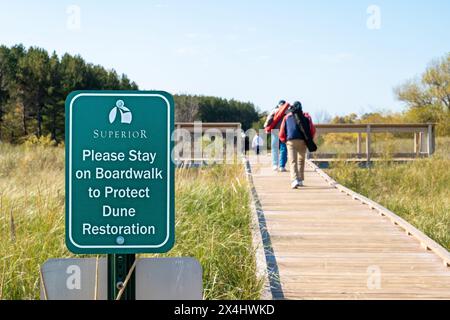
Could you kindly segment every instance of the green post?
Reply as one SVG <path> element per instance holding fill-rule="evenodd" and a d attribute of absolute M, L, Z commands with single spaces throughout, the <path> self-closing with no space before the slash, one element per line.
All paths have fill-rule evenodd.
<path fill-rule="evenodd" d="M 135 260 L 135 254 L 108 254 L 108 300 L 115 300 L 121 287 L 124 283 L 129 271 L 131 268 Z M 128 282 L 125 290 L 122 295 L 120 300 L 135 300 L 135 273 L 134 270 Z"/>

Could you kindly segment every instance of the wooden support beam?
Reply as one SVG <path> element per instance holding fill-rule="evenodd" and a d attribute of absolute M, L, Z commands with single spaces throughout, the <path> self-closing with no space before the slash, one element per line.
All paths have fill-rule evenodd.
<path fill-rule="evenodd" d="M 419 156 L 420 152 L 420 136 L 416 131 L 414 134 L 414 152 L 416 156 L 416 158 Z"/>
<path fill-rule="evenodd" d="M 362 133 L 359 132 L 357 135 L 357 154 L 361 154 L 362 150 Z"/>
<path fill-rule="evenodd" d="M 366 152 L 367 162 L 368 166 L 370 164 L 371 156 L 370 151 L 371 153 L 371 126 L 369 123 L 366 128 Z"/>
<path fill-rule="evenodd" d="M 434 132 L 433 128 L 434 129 L 432 124 L 429 124 L 428 126 L 427 139 L 427 150 L 428 156 L 431 156 L 434 152 Z"/>
<path fill-rule="evenodd" d="M 421 132 L 419 134 L 419 153 L 422 153 L 423 152 L 424 138 L 424 134 L 425 133 Z"/>

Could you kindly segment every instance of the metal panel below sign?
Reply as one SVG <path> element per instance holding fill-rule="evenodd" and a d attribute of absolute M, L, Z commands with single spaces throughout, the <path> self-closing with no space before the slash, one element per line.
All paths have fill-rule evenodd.
<path fill-rule="evenodd" d="M 136 280 L 136 300 L 201 300 L 203 295 L 202 276 L 202 267 L 195 258 L 142 258 L 137 261 L 135 272 Z M 40 291 L 40 299 L 45 300 L 107 300 L 107 258 L 99 258 L 97 263 L 97 258 L 83 258 L 79 259 L 71 258 L 69 259 L 48 259 L 41 268 L 42 276 Z"/>

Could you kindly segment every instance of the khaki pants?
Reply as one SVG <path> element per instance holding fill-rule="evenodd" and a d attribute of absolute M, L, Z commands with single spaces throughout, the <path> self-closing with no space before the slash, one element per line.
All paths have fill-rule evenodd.
<path fill-rule="evenodd" d="M 306 153 L 307 148 L 304 140 L 297 139 L 299 140 L 293 140 L 287 141 L 288 156 L 288 160 L 290 167 L 290 173 L 292 181 L 296 180 L 303 181 L 304 179 L 304 172 Z"/>

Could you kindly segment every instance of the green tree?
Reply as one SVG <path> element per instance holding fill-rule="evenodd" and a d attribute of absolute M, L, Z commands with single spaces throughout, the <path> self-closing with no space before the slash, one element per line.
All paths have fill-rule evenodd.
<path fill-rule="evenodd" d="M 233 99 L 229 100 L 215 97 L 200 97 L 199 102 L 199 110 L 198 115 L 201 121 L 206 122 L 240 122 L 244 131 L 252 127 L 253 123 L 259 121 L 259 113 L 253 103 L 237 101 Z"/>
<path fill-rule="evenodd" d="M 4 131 L 9 131 L 9 135 L 14 139 L 15 131 L 14 125 L 8 121 L 13 118 L 18 118 L 10 116 L 10 113 L 16 113 L 17 103 L 17 79 L 16 79 L 19 62 L 24 56 L 26 54 L 26 50 L 23 45 L 17 45 L 10 48 L 3 46 L 0 47 L 0 118 L 0 138 L 1 140 Z"/>
<path fill-rule="evenodd" d="M 28 131 L 27 122 L 32 119 L 35 120 L 36 126 L 36 134 L 39 138 L 42 134 L 43 109 L 47 101 L 48 95 L 47 91 L 50 84 L 50 59 L 47 52 L 41 48 L 31 47 L 26 54 L 19 62 L 17 77 L 18 83 L 18 95 L 23 105 L 23 124 L 24 134 L 27 135 Z"/>
<path fill-rule="evenodd" d="M 60 65 L 62 91 L 65 97 L 73 90 L 81 90 L 86 89 L 92 85 L 92 88 L 96 88 L 97 81 L 103 81 L 94 77 L 94 78 L 88 73 L 86 64 L 83 58 L 80 55 L 72 56 L 68 54 L 64 54 L 61 59 Z"/>
<path fill-rule="evenodd" d="M 138 88 L 137 84 L 129 79 L 126 74 L 122 74 L 120 78 L 120 84 L 119 89 L 124 90 L 138 90 Z"/>
<path fill-rule="evenodd" d="M 115 70 L 107 70 L 101 66 L 88 63 L 79 55 L 64 54 L 60 60 L 54 51 L 50 57 L 46 50 L 35 47 L 26 48 L 22 45 L 10 47 L 0 46 L 0 138 L 5 137 L 4 133 L 8 133 L 9 140 L 13 142 L 17 141 L 22 137 L 32 134 L 39 136 L 50 134 L 52 139 L 57 141 L 64 139 L 64 104 L 66 96 L 72 91 L 86 89 L 138 90 L 138 85 L 123 74 L 119 76 Z"/>
<path fill-rule="evenodd" d="M 396 88 L 395 91 L 398 99 L 406 104 L 407 108 L 405 114 L 405 118 L 411 122 L 432 122 L 437 123 L 437 133 L 440 135 L 450 135 L 450 52 L 446 56 L 440 59 L 433 61 L 419 79 L 410 80 Z"/>
<path fill-rule="evenodd" d="M 347 124 L 358 123 L 359 121 L 358 115 L 355 113 L 351 113 L 351 114 L 343 116 L 335 116 L 331 121 L 331 123 L 336 124 Z"/>
<path fill-rule="evenodd" d="M 7 72 L 7 66 L 9 55 L 9 49 L 5 46 L 0 46 L 0 142 L 2 137 L 3 118 L 6 111 L 6 104 L 9 98 L 9 91 L 7 87 L 8 82 L 7 77 L 8 77 Z"/>
<path fill-rule="evenodd" d="M 176 121 L 181 122 L 192 122 L 200 119 L 198 118 L 199 104 L 199 97 L 197 96 L 183 94 L 174 96 L 175 104 L 175 117 Z"/>
<path fill-rule="evenodd" d="M 212 122 L 237 122 L 241 123 L 244 130 L 251 128 L 254 124 L 259 121 L 261 116 L 253 103 L 237 101 L 233 99 L 229 100 L 222 98 L 207 96 L 199 96 L 182 94 L 182 95 L 174 95 L 175 103 L 175 118 L 177 122 L 191 122 L 195 121 Z"/>
<path fill-rule="evenodd" d="M 50 134 L 52 139 L 56 141 L 62 140 L 64 137 L 64 118 L 65 118 L 63 94 L 61 84 L 62 76 L 60 70 L 60 62 L 58 57 L 54 51 L 49 62 L 49 85 L 47 89 L 47 96 L 43 116 L 43 120 L 45 132 Z"/>

